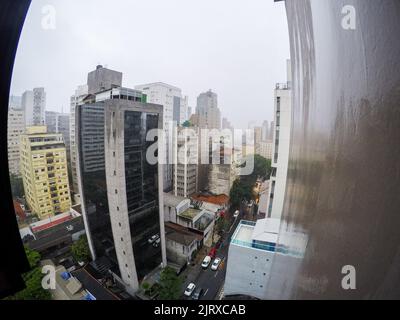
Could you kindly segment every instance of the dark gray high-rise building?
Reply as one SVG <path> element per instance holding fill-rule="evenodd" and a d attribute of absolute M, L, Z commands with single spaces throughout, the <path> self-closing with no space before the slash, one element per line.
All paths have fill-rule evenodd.
<path fill-rule="evenodd" d="M 147 133 L 153 129 L 163 128 L 162 105 L 143 103 L 144 97 L 140 91 L 120 87 L 89 96 L 76 108 L 76 123 L 78 178 L 82 208 L 91 253 L 99 270 L 110 270 L 116 279 L 132 294 L 138 290 L 140 283 L 148 273 L 166 263 L 166 255 L 162 209 L 163 184 L 162 173 L 162 166 L 147 160 L 147 153 L 149 146 L 155 143 L 146 140 Z M 158 246 L 148 242 L 153 235 L 159 235 L 161 240 Z"/>

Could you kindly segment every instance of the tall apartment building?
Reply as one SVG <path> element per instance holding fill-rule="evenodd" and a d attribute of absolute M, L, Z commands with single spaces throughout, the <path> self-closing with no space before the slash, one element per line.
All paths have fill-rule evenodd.
<path fill-rule="evenodd" d="M 70 121 L 69 125 L 70 131 L 69 133 L 70 137 L 70 159 L 71 175 L 72 179 L 71 184 L 72 190 L 75 194 L 79 193 L 77 173 L 77 159 L 76 161 L 77 153 L 76 145 L 75 126 L 75 110 L 78 104 L 82 104 L 83 99 L 88 96 L 88 85 L 87 84 L 83 85 L 79 85 L 75 91 L 74 95 L 71 96 L 70 101 Z"/>
<path fill-rule="evenodd" d="M 157 83 L 152 83 L 135 86 L 135 89 L 140 90 L 147 96 L 147 102 L 161 105 L 164 107 L 163 112 L 163 120 L 165 148 L 164 151 L 166 165 L 164 167 L 164 190 L 167 192 L 171 191 L 173 187 L 173 167 L 172 163 L 173 155 L 173 143 L 174 139 L 173 134 L 173 126 L 180 125 L 187 120 L 188 98 L 187 96 L 182 96 L 182 91 L 180 88 L 161 82 L 155 82 Z"/>
<path fill-rule="evenodd" d="M 269 124 L 267 120 L 264 120 L 261 127 L 262 127 L 262 141 L 267 141 L 269 138 Z"/>
<path fill-rule="evenodd" d="M 287 83 L 276 85 L 274 97 L 274 128 L 273 139 L 272 162 L 272 170 L 269 189 L 270 194 L 268 200 L 268 217 L 277 218 L 281 217 L 284 202 L 287 174 L 289 154 L 291 127 L 292 116 L 291 97 L 290 60 L 287 61 L 288 75 L 288 79 Z"/>
<path fill-rule="evenodd" d="M 218 101 L 217 94 L 210 90 L 200 94 L 197 99 L 196 113 L 198 116 L 198 125 L 200 128 L 217 129 L 221 129 L 221 115 L 220 111 L 218 107 Z"/>
<path fill-rule="evenodd" d="M 53 111 L 45 111 L 45 123 L 47 127 L 47 132 L 52 133 L 62 133 L 67 152 L 68 163 L 70 163 L 70 127 L 69 129 L 70 123 L 70 115 L 65 113 L 61 113 Z"/>
<path fill-rule="evenodd" d="M 259 145 L 259 150 L 255 153 L 267 159 L 272 160 L 273 146 L 273 142 L 271 141 L 261 141 Z"/>
<path fill-rule="evenodd" d="M 11 109 L 21 109 L 22 107 L 22 96 L 20 96 L 10 95 L 9 100 L 9 104 L 8 108 Z"/>
<path fill-rule="evenodd" d="M 21 135 L 20 154 L 20 162 L 26 201 L 30 209 L 41 219 L 69 210 L 71 205 L 67 166 L 66 150 L 62 135 L 57 133 L 47 133 L 46 126 L 34 126 L 26 128 L 26 133 Z"/>
<path fill-rule="evenodd" d="M 163 191 L 162 166 L 147 159 L 146 152 L 151 145 L 157 146 L 157 142 L 146 141 L 147 132 L 152 129 L 163 128 L 162 105 L 144 103 L 145 97 L 141 91 L 119 87 L 89 95 L 76 107 L 75 124 L 77 155 L 78 181 L 81 198 L 82 211 L 90 249 L 95 264 L 99 272 L 112 273 L 115 279 L 123 285 L 127 291 L 133 294 L 138 290 L 141 282 L 148 273 L 161 266 L 166 266 L 166 252 L 162 211 Z M 158 233 L 162 239 L 158 248 L 148 243 L 148 239 Z"/>
<path fill-rule="evenodd" d="M 25 113 L 25 120 L 26 126 L 32 126 L 43 125 L 45 122 L 46 95 L 44 88 L 34 88 L 33 91 L 25 91 L 22 96 L 21 102 L 22 108 Z"/>
<path fill-rule="evenodd" d="M 179 127 L 177 129 L 177 133 L 174 138 L 174 163 L 173 170 L 174 168 L 173 185 L 173 192 L 175 196 L 185 197 L 186 198 L 197 192 L 198 162 L 198 143 L 199 139 L 198 128 L 187 128 Z"/>
<path fill-rule="evenodd" d="M 19 176 L 21 175 L 20 166 L 20 139 L 21 135 L 25 132 L 25 122 L 24 111 L 10 106 L 8 112 L 7 135 L 7 140 L 9 171 L 10 173 Z"/>
<path fill-rule="evenodd" d="M 254 144 L 255 152 L 258 154 L 260 151 L 260 144 L 262 140 L 262 127 L 255 126 L 253 130 L 254 130 Z"/>
<path fill-rule="evenodd" d="M 114 87 L 120 87 L 122 84 L 122 73 L 111 69 L 105 68 L 101 65 L 97 65 L 95 70 L 88 73 L 87 80 L 88 90 L 88 94 L 95 94 L 102 91 L 107 90 Z"/>

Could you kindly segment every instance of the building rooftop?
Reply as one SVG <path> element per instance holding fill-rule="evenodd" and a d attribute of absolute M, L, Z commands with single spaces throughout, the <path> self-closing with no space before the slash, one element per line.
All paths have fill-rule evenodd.
<path fill-rule="evenodd" d="M 189 231 L 188 229 L 184 227 L 170 222 L 166 222 L 165 225 L 165 232 L 166 238 L 170 240 L 181 244 L 187 246 L 193 243 L 193 241 L 202 239 L 202 236 L 193 232 Z"/>
<path fill-rule="evenodd" d="M 278 241 L 278 235 L 279 229 L 280 219 L 266 218 L 268 219 L 261 219 L 256 222 L 251 221 L 241 220 L 231 239 L 231 244 L 236 245 L 262 250 L 269 251 L 273 252 L 276 251 L 276 245 Z"/>
<path fill-rule="evenodd" d="M 196 209 L 192 208 L 189 208 L 184 211 L 178 214 L 181 217 L 186 218 L 192 220 L 200 213 L 201 213 L 201 210 Z"/>
<path fill-rule="evenodd" d="M 110 291 L 97 281 L 85 268 L 81 268 L 81 269 L 71 272 L 71 274 L 81 282 L 86 290 L 86 291 L 90 292 L 91 295 L 95 297 L 96 300 L 120 300 L 117 296 Z"/>
<path fill-rule="evenodd" d="M 203 194 L 197 194 L 190 197 L 194 200 L 211 203 L 213 204 L 220 205 L 222 206 L 227 204 L 229 202 L 229 198 L 227 195 L 223 194 L 217 195 L 205 194 L 201 193 Z"/>
<path fill-rule="evenodd" d="M 189 199 L 184 197 L 176 196 L 171 193 L 164 193 L 163 198 L 164 205 L 171 207 L 176 207 L 182 202 Z"/>

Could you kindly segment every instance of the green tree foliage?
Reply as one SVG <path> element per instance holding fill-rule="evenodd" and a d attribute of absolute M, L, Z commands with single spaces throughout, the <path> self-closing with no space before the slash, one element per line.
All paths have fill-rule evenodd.
<path fill-rule="evenodd" d="M 192 125 L 190 121 L 188 120 L 187 120 L 183 122 L 182 125 L 184 127 L 191 127 Z"/>
<path fill-rule="evenodd" d="M 13 174 L 10 174 L 10 181 L 12 193 L 13 198 L 18 197 L 23 197 L 24 195 L 24 191 L 22 178 L 17 176 Z"/>
<path fill-rule="evenodd" d="M 253 188 L 258 178 L 264 180 L 269 178 L 272 170 L 271 167 L 271 161 L 259 155 L 249 155 L 254 158 L 254 167 L 253 172 L 249 175 L 241 176 L 239 179 L 235 180 L 230 191 L 230 200 L 231 204 L 235 207 L 239 207 L 242 200 L 251 201 L 249 200 L 254 199 Z"/>
<path fill-rule="evenodd" d="M 79 238 L 79 240 L 74 243 L 71 247 L 71 252 L 74 258 L 77 262 L 88 262 L 90 259 L 90 252 L 86 235 L 84 235 Z"/>
<path fill-rule="evenodd" d="M 29 263 L 32 269 L 23 275 L 23 279 L 27 288 L 17 293 L 13 296 L 6 298 L 9 300 L 47 300 L 51 299 L 51 293 L 47 290 L 43 289 L 41 282 L 44 275 L 41 273 L 41 269 L 39 264 L 41 256 L 38 252 L 25 247 L 25 252 L 27 256 Z"/>
<path fill-rule="evenodd" d="M 174 269 L 170 268 L 171 267 L 167 267 L 161 272 L 160 279 L 160 285 L 159 298 L 163 300 L 176 300 L 180 298 L 182 287 L 182 279 L 178 277 Z"/>

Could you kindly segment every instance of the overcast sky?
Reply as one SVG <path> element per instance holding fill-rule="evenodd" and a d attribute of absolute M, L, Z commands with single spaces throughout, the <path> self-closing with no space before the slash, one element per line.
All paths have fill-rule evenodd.
<path fill-rule="evenodd" d="M 140 84 L 160 81 L 180 87 L 185 95 L 189 95 L 189 104 L 194 110 L 197 96 L 210 88 L 217 93 L 222 116 L 228 118 L 236 128 L 247 128 L 249 122 L 254 121 L 260 125 L 263 119 L 273 120 L 273 91 L 275 82 L 286 82 L 286 61 L 289 57 L 289 47 L 286 14 L 283 2 L 275 3 L 271 0 L 81 0 L 33 0 L 23 29 L 15 63 L 11 93 L 19 96 L 25 90 L 43 86 L 47 93 L 47 110 L 69 111 L 69 99 L 78 85 L 86 83 L 87 73 L 100 64 L 123 73 L 123 86 L 130 87 Z M 42 29 L 42 8 L 49 4 L 54 6 L 56 14 L 55 30 Z"/>

